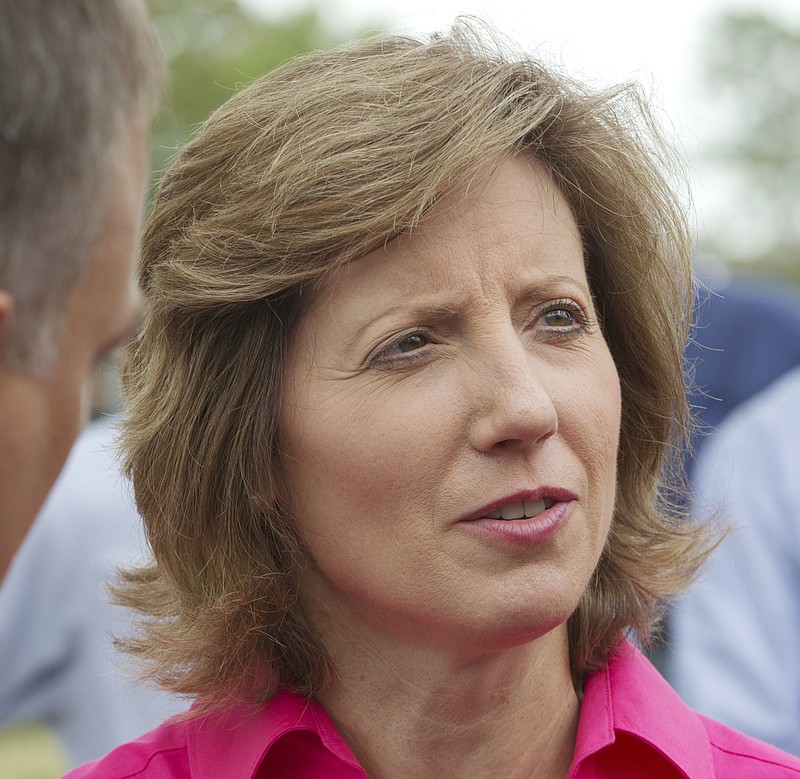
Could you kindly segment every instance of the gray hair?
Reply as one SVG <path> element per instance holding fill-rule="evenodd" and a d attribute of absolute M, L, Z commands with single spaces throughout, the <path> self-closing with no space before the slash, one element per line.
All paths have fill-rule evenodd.
<path fill-rule="evenodd" d="M 16 305 L 0 346 L 0 364 L 25 373 L 45 373 L 58 356 L 58 333 L 69 291 L 86 270 L 102 216 L 110 170 L 126 125 L 144 111 L 151 117 L 161 92 L 163 60 L 141 0 L 0 0 L 0 72 L 3 82 L 0 92 L 0 288 L 12 294 Z"/>

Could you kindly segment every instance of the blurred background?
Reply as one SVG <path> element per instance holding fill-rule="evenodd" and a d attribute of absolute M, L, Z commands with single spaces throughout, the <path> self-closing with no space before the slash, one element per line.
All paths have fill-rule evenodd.
<path fill-rule="evenodd" d="M 584 79 L 599 84 L 633 80 L 640 82 L 658 107 L 665 128 L 686 157 L 690 173 L 698 238 L 697 255 L 701 267 L 800 284 L 800 40 L 800 2 L 796 0 L 675 0 L 668 4 L 643 3 L 638 0 L 564 0 L 548 3 L 484 0 L 457 3 L 415 0 L 147 0 L 170 63 L 172 81 L 168 99 L 154 137 L 152 167 L 154 179 L 192 129 L 239 86 L 301 51 L 331 46 L 343 40 L 380 31 L 431 31 L 447 27 L 458 14 L 470 14 L 491 22 L 506 35 Z"/>

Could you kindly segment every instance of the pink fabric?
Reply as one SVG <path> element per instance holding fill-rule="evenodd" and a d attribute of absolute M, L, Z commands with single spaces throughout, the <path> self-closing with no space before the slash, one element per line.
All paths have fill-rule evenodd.
<path fill-rule="evenodd" d="M 688 709 L 638 650 L 625 643 L 606 668 L 588 678 L 585 688 L 570 779 L 661 779 L 800 778 L 800 760 L 703 717 Z M 241 708 L 189 720 L 170 720 L 148 734 L 67 775 L 71 779 L 331 779 L 366 779 L 364 772 L 321 706 L 286 691 L 259 709 Z"/>
<path fill-rule="evenodd" d="M 695 713 L 688 708 L 643 655 L 630 644 L 624 643 L 606 669 L 591 676 L 586 683 L 575 750 L 569 779 L 708 779 L 755 779 L 800 777 L 800 760 Z"/>

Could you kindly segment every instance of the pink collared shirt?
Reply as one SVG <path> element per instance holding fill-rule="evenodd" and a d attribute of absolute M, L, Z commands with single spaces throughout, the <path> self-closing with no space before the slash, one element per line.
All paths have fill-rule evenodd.
<path fill-rule="evenodd" d="M 695 713 L 683 703 L 641 653 L 626 642 L 605 668 L 589 677 L 585 686 L 570 779 L 733 779 L 800 778 L 800 760 Z M 284 691 L 259 709 L 242 708 L 186 720 L 169 720 L 138 740 L 121 746 L 102 759 L 79 768 L 67 775 L 68 779 L 322 779 L 366 779 L 366 774 L 320 705 Z"/>

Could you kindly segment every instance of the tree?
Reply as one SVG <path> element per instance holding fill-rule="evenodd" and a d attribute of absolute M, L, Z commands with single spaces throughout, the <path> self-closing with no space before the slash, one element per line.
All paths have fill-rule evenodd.
<path fill-rule="evenodd" d="M 701 247 L 712 256 L 755 268 L 758 272 L 775 273 L 800 280 L 800 75 L 800 21 L 793 25 L 786 21 L 757 12 L 731 11 L 719 16 L 709 29 L 704 46 L 705 61 L 701 79 L 706 110 L 719 109 L 719 117 L 731 117 L 718 125 L 725 130 L 709 140 L 701 161 L 727 184 L 717 192 L 716 212 L 723 217 L 715 230 L 703 236 Z"/>
<path fill-rule="evenodd" d="M 340 41 L 323 23 L 318 12 L 313 9 L 287 17 L 276 24 L 247 11 L 234 0 L 148 0 L 148 5 L 169 64 L 170 77 L 162 115 L 154 127 L 151 160 L 154 176 L 158 176 L 170 158 L 192 130 L 239 87 L 297 54 L 314 49 L 331 47 Z M 362 32 L 354 29 L 351 37 Z"/>

